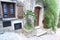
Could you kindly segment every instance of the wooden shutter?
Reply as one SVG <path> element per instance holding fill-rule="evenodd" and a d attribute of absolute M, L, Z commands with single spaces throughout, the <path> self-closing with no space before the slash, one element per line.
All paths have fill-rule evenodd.
<path fill-rule="evenodd" d="M 18 7 L 18 15 L 17 15 L 19 19 L 22 19 L 23 17 L 23 7 Z"/>
<path fill-rule="evenodd" d="M 0 14 L 1 12 L 1 1 L 0 3 Z"/>

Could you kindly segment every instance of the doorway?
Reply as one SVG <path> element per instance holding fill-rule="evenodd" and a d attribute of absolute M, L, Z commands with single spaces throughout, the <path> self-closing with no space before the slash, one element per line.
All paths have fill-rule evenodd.
<path fill-rule="evenodd" d="M 34 8 L 34 12 L 36 16 L 36 18 L 34 22 L 35 26 L 39 26 L 39 18 L 41 7 L 37 6 Z"/>

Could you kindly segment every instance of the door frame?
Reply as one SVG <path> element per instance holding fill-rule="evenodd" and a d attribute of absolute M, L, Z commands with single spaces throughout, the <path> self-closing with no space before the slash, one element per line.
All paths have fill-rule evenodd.
<path fill-rule="evenodd" d="M 36 6 L 37 8 L 37 6 L 41 8 L 40 10 L 39 19 L 39 26 L 34 27 L 37 28 L 43 28 L 43 23 L 42 23 L 44 16 L 43 17 L 44 13 L 44 9 L 43 5 L 36 4 L 33 8 L 33 13 Z"/>

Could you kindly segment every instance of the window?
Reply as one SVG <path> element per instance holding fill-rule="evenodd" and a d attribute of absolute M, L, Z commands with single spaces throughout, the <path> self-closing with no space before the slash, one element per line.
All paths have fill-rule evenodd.
<path fill-rule="evenodd" d="M 14 18 L 15 16 L 15 3 L 6 2 L 2 2 L 2 8 L 3 14 L 3 18 Z"/>
<path fill-rule="evenodd" d="M 3 27 L 6 27 L 11 26 L 11 21 L 3 21 Z"/>
<path fill-rule="evenodd" d="M 14 12 L 13 13 L 14 9 L 13 11 L 13 6 L 14 5 L 10 4 L 10 13 L 13 14 Z"/>
<path fill-rule="evenodd" d="M 21 23 L 17 23 L 15 24 L 14 25 L 14 29 L 17 30 L 22 28 L 22 24 Z"/>
<path fill-rule="evenodd" d="M 7 5 L 5 4 L 3 4 L 3 13 L 5 14 L 4 17 L 7 17 L 7 14 L 6 16 L 7 12 Z"/>
<path fill-rule="evenodd" d="M 3 5 L 4 14 L 7 14 L 7 6 L 8 5 L 4 4 Z"/>

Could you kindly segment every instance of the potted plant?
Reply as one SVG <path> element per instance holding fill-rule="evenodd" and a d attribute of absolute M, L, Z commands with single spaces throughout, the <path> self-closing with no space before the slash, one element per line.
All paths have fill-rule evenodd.
<path fill-rule="evenodd" d="M 35 16 L 34 12 L 30 11 L 32 10 L 28 10 L 26 11 L 28 12 L 24 13 L 24 17 L 25 21 L 24 30 L 27 32 L 32 32 L 30 31 L 34 30 L 35 26 L 34 28 L 34 21 L 36 17 Z"/>

